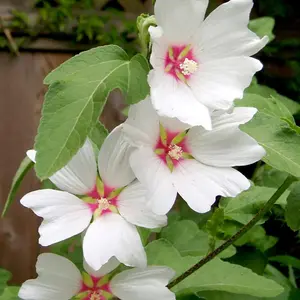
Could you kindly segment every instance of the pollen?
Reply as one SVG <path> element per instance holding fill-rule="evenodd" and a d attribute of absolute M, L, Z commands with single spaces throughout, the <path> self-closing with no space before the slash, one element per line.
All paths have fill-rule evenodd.
<path fill-rule="evenodd" d="M 89 299 L 92 300 L 101 300 L 101 296 L 99 292 L 94 292 L 90 295 Z"/>
<path fill-rule="evenodd" d="M 181 157 L 182 159 L 183 151 L 181 147 L 177 145 L 172 144 L 169 146 L 169 150 L 168 154 L 171 158 L 175 160 L 179 160 Z"/>
<path fill-rule="evenodd" d="M 194 73 L 198 70 L 198 63 L 196 61 L 185 58 L 184 62 L 180 64 L 181 73 L 186 76 L 190 75 Z"/>
<path fill-rule="evenodd" d="M 97 200 L 99 209 L 104 210 L 105 210 L 109 209 L 110 205 L 109 201 L 105 198 L 101 198 Z M 92 299 L 97 300 L 97 298 L 93 299 L 95 298 Z"/>

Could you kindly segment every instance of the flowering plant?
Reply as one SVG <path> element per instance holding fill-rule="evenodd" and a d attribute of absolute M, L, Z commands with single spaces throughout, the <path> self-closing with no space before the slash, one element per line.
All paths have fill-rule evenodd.
<path fill-rule="evenodd" d="M 264 252 L 276 243 L 260 226 L 277 200 L 286 213 L 287 224 L 294 230 L 300 230 L 297 197 L 299 186 L 293 183 L 300 176 L 299 131 L 290 110 L 277 97 L 264 97 L 244 89 L 257 85 L 253 79 L 254 74 L 262 69 L 261 61 L 252 57 L 268 43 L 268 36 L 259 37 L 247 27 L 253 0 L 231 0 L 221 5 L 205 18 L 208 0 L 156 0 L 154 16 L 140 15 L 137 23 L 144 54 L 138 54 L 131 58 L 118 46 L 110 45 L 96 48 L 83 52 L 64 63 L 45 77 L 45 84 L 49 85 L 34 149 L 29 151 L 16 176 L 5 211 L 26 172 L 34 165 L 37 176 L 42 180 L 51 180 L 53 188 L 29 192 L 19 202 L 43 219 L 39 229 L 41 246 L 51 246 L 55 254 L 43 254 L 38 257 L 36 268 L 38 277 L 25 282 L 19 292 L 19 298 L 27 300 L 66 300 L 70 299 L 103 300 L 117 298 L 126 300 L 159 299 L 166 300 L 197 297 L 201 299 L 241 299 L 262 299 L 275 297 L 287 291 L 274 276 L 267 276 L 265 268 L 260 274 L 234 262 L 240 245 L 254 245 Z M 121 90 L 130 106 L 127 120 L 109 133 L 98 120 L 110 92 L 117 88 Z M 270 167 L 285 175 L 281 183 L 270 186 L 257 185 L 257 173 L 267 172 Z M 250 181 L 238 167 L 258 163 L 255 175 Z M 259 245 L 252 235 L 258 230 L 267 241 Z M 77 249 L 66 252 L 59 250 L 63 244 Z M 72 261 L 70 253 L 75 251 L 79 260 Z"/>

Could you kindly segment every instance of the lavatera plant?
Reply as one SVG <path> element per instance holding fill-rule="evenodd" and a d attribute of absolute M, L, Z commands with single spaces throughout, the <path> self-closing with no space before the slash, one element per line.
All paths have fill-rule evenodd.
<path fill-rule="evenodd" d="M 254 272 L 235 259 L 241 245 L 258 245 L 252 235 L 258 232 L 266 237 L 262 224 L 266 221 L 269 211 L 278 199 L 281 207 L 285 209 L 288 199 L 287 220 L 294 230 L 300 229 L 300 224 L 290 207 L 295 207 L 295 191 L 290 198 L 291 185 L 300 175 L 300 130 L 295 123 L 291 112 L 277 96 L 267 98 L 254 93 L 256 83 L 251 84 L 252 92 L 244 91 L 251 83 L 254 74 L 263 68 L 261 62 L 252 56 L 267 45 L 269 32 L 264 36 L 258 36 L 248 28 L 252 0 L 231 0 L 221 5 L 205 18 L 208 0 L 156 0 L 154 16 L 140 15 L 137 24 L 144 55 L 138 54 L 130 59 L 122 49 L 113 45 L 99 47 L 83 52 L 67 61 L 47 76 L 44 83 L 49 84 L 34 150 L 29 150 L 16 175 L 3 214 L 7 210 L 25 174 L 34 164 L 38 178 L 52 182 L 52 187 L 28 193 L 19 202 L 43 219 L 39 229 L 39 243 L 55 252 L 39 255 L 36 267 L 38 278 L 25 281 L 19 292 L 19 298 L 27 300 L 105 300 L 117 298 L 125 300 L 218 299 L 289 299 L 280 297 L 290 292 L 280 279 L 266 267 L 260 272 Z M 130 108 L 127 120 L 108 134 L 104 126 L 98 120 L 110 91 L 116 88 L 122 91 Z M 277 187 L 256 187 L 257 170 L 267 165 L 285 173 Z M 247 171 L 248 179 L 240 167 L 259 162 L 253 176 Z M 260 248 L 263 252 L 277 242 L 268 236 L 268 245 Z M 148 57 L 152 67 L 150 72 Z"/>

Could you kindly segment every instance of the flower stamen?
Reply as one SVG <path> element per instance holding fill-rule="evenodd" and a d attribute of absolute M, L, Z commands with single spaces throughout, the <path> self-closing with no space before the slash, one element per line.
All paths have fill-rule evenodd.
<path fill-rule="evenodd" d="M 97 199 L 98 204 L 98 208 L 102 210 L 106 210 L 109 209 L 110 205 L 109 201 L 105 198 L 101 197 L 100 199 Z"/>
<path fill-rule="evenodd" d="M 183 152 L 182 147 L 181 147 L 177 145 L 172 144 L 169 146 L 169 150 L 168 154 L 172 159 L 177 160 L 181 159 L 183 154 Z"/>
<path fill-rule="evenodd" d="M 198 63 L 196 61 L 185 58 L 184 62 L 180 64 L 180 68 L 183 75 L 187 76 L 192 74 L 196 72 L 198 69 Z"/>
<path fill-rule="evenodd" d="M 98 292 L 94 291 L 90 296 L 89 299 L 92 300 L 101 300 L 101 296 L 100 292 L 102 291 Z"/>

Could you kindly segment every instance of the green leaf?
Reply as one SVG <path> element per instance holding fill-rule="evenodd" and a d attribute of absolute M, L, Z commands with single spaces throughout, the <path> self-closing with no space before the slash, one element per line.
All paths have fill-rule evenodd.
<path fill-rule="evenodd" d="M 73 237 L 64 241 L 52 245 L 50 249 L 52 253 L 54 253 L 58 255 L 63 256 L 67 258 L 73 262 L 79 269 L 82 269 L 83 263 L 83 254 L 82 249 L 81 236 L 79 235 L 74 237 Z"/>
<path fill-rule="evenodd" d="M 291 291 L 289 297 L 289 299 L 287 300 L 299 300 L 300 298 L 300 289 L 295 289 Z"/>
<path fill-rule="evenodd" d="M 273 33 L 274 25 L 275 27 L 275 22 L 274 18 L 270 17 L 259 17 L 261 18 L 254 19 L 249 22 L 249 29 L 256 33 L 260 38 L 264 37 L 266 34 L 269 38 L 269 42 L 273 40 L 275 37 Z"/>
<path fill-rule="evenodd" d="M 272 96 L 275 98 L 287 107 L 291 113 L 293 115 L 297 114 L 300 110 L 300 105 L 299 103 L 277 93 L 277 91 L 267 86 L 255 84 L 253 84 L 246 89 L 245 94 L 245 95 L 248 93 L 261 95 L 262 97 L 269 98 Z"/>
<path fill-rule="evenodd" d="M 237 264 L 250 269 L 254 272 L 259 275 L 263 275 L 267 264 L 268 260 L 265 254 L 259 250 L 253 247 L 239 247 L 237 253 L 232 257 L 226 260 L 227 261 L 234 264 Z"/>
<path fill-rule="evenodd" d="M 274 188 L 257 186 L 251 186 L 250 189 L 241 193 L 235 198 L 223 198 L 221 199 L 219 207 L 224 209 L 224 213 L 225 219 L 232 220 L 236 221 L 244 225 L 248 223 L 260 209 L 270 198 L 276 191 L 278 189 Z M 286 200 L 289 194 L 289 191 L 285 191 L 283 195 L 277 200 L 276 204 L 283 206 L 287 205 L 286 204 Z M 265 219 L 262 219 L 259 224 L 264 223 Z"/>
<path fill-rule="evenodd" d="M 3 292 L 6 287 L 7 283 L 7 281 L 9 281 L 11 277 L 11 273 L 9 271 L 2 269 L 0 269 L 0 294 L 1 296 Z"/>
<path fill-rule="evenodd" d="M 191 255 L 192 256 L 204 256 L 208 253 L 210 249 L 209 244 L 209 236 L 207 232 L 200 230 L 195 222 L 186 220 L 176 222 L 162 230 L 161 237 L 169 241 L 180 253 L 183 256 Z M 218 256 L 224 258 L 232 256 L 236 253 L 235 249 L 232 245 Z M 216 246 L 218 246 L 224 242 L 220 240 L 216 242 Z"/>
<path fill-rule="evenodd" d="M 265 278 L 254 273 L 249 269 L 223 261 L 218 258 L 216 258 L 206 264 L 193 274 L 181 282 L 172 289 L 179 297 L 185 294 L 191 294 L 196 292 L 213 290 L 230 292 L 240 294 L 245 294 L 260 297 L 273 297 L 283 292 L 283 288 L 273 281 Z M 147 245 L 146 250 L 149 265 L 165 265 L 175 270 L 177 277 L 185 271 L 200 260 L 200 257 L 182 257 L 176 249 L 166 240 L 157 240 Z"/>
<path fill-rule="evenodd" d="M 212 217 L 209 219 L 206 225 L 206 228 L 208 232 L 212 237 L 216 237 L 218 232 L 219 227 L 223 224 L 224 220 L 224 210 L 221 208 L 217 208 L 213 213 Z"/>
<path fill-rule="evenodd" d="M 23 180 L 26 175 L 30 170 L 33 167 L 34 163 L 26 156 L 21 163 L 13 179 L 9 193 L 7 198 L 5 204 L 4 208 L 2 212 L 2 217 L 3 217 L 14 200 L 17 192 Z"/>
<path fill-rule="evenodd" d="M 72 58 L 50 73 L 45 79 L 45 83 L 50 85 L 49 89 L 46 95 L 42 115 L 35 146 L 37 153 L 35 169 L 37 174 L 40 179 L 45 179 L 64 166 L 73 157 L 83 144 L 86 138 L 96 123 L 101 113 L 106 102 L 107 97 L 113 89 L 119 88 L 126 97 L 128 104 L 135 103 L 145 98 L 149 91 L 149 87 L 147 81 L 147 75 L 149 68 L 146 60 L 142 55 L 137 55 L 130 60 L 125 52 L 117 46 L 111 45 L 110 46 L 98 47 L 82 53 Z"/>
<path fill-rule="evenodd" d="M 256 173 L 256 175 L 254 179 L 253 178 L 255 185 L 268 187 L 277 188 L 285 181 L 288 175 L 288 173 L 280 171 L 269 166 L 269 165 L 263 164 Z"/>
<path fill-rule="evenodd" d="M 256 247 L 258 249 L 263 252 L 271 248 L 277 243 L 278 239 L 275 237 L 267 235 L 265 230 L 262 226 L 256 225 L 234 243 L 235 246 L 242 246 L 247 245 Z M 242 225 L 236 222 L 232 221 L 225 221 L 223 225 L 222 229 L 224 236 L 225 239 L 228 239 L 242 228 Z"/>
<path fill-rule="evenodd" d="M 286 255 L 281 255 L 277 256 L 274 256 L 269 258 L 270 261 L 278 262 L 279 263 L 287 266 L 291 266 L 292 267 L 300 270 L 300 259 L 298 259 L 292 256 Z"/>
<path fill-rule="evenodd" d="M 2 295 L 0 296 L 0 300 L 16 300 L 21 299 L 18 296 L 18 294 L 20 287 L 16 286 L 7 286 L 4 291 Z"/>
<path fill-rule="evenodd" d="M 181 219 L 186 219 L 194 221 L 200 227 L 198 228 L 203 228 L 206 224 L 209 219 L 210 219 L 212 214 L 212 210 L 206 213 L 200 214 L 192 210 L 184 200 L 180 198 L 180 199 L 177 203 L 178 207 L 178 211 L 175 212 L 178 213 L 178 218 Z M 171 213 L 175 213 L 174 211 Z"/>
<path fill-rule="evenodd" d="M 108 132 L 104 125 L 98 121 L 94 127 L 93 127 L 88 136 L 89 138 L 97 149 L 99 151 L 105 139 L 108 135 Z"/>
<path fill-rule="evenodd" d="M 224 211 L 222 208 L 219 208 L 215 209 L 212 216 L 208 221 L 206 224 L 206 229 L 209 235 L 209 247 L 210 251 L 213 251 L 216 247 L 217 235 L 219 231 L 219 228 L 223 225 L 224 221 Z"/>
<path fill-rule="evenodd" d="M 242 130 L 254 138 L 260 145 L 264 147 L 267 153 L 263 160 L 271 166 L 279 170 L 287 172 L 296 177 L 300 177 L 300 136 L 285 122 L 276 117 L 260 112 L 258 112 L 251 121 L 246 124 L 240 126 L 241 130 Z"/>
<path fill-rule="evenodd" d="M 268 98 L 255 94 L 251 94 L 249 93 L 244 96 L 242 100 L 238 100 L 235 102 L 236 106 L 247 107 L 255 107 L 261 112 L 263 112 L 272 116 L 283 118 L 287 120 L 291 123 L 294 123 L 294 119 L 291 113 L 287 107 L 282 103 L 274 97 L 272 96 Z"/>
<path fill-rule="evenodd" d="M 259 298 L 247 295 L 235 294 L 227 292 L 211 291 L 203 291 L 205 292 L 201 292 L 197 293 L 198 297 L 200 297 L 200 299 L 211 300 L 262 300 L 262 298 Z"/>
<path fill-rule="evenodd" d="M 295 185 L 287 199 L 287 203 L 285 215 L 285 218 L 289 227 L 293 230 L 296 231 L 300 229 L 300 183 L 295 184 Z"/>
<path fill-rule="evenodd" d="M 278 296 L 271 300 L 290 300 L 289 297 L 290 292 L 292 288 L 291 282 L 290 282 L 288 278 L 284 276 L 281 272 L 274 267 L 270 265 L 267 265 L 264 276 L 272 280 L 273 280 L 279 284 L 283 287 L 284 287 L 284 292 Z"/>

